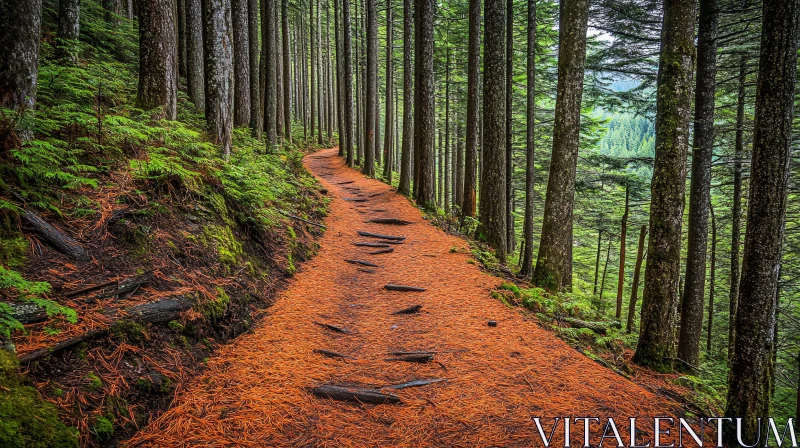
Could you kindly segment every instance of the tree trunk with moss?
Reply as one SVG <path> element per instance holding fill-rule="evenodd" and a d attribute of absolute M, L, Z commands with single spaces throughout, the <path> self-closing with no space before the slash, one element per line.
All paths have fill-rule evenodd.
<path fill-rule="evenodd" d="M 139 63 L 139 79 L 136 106 L 142 109 L 148 110 L 158 108 L 164 109 L 161 116 L 169 120 L 175 120 L 177 116 L 177 42 L 173 3 L 169 0 L 141 0 L 139 4 L 139 32 L 140 40 Z"/>
<path fill-rule="evenodd" d="M 736 337 L 728 384 L 726 417 L 743 417 L 743 441 L 750 443 L 758 437 L 759 425 L 757 418 L 769 416 L 772 395 L 773 351 L 775 346 L 776 294 L 779 277 L 786 214 L 788 183 L 791 159 L 792 127 L 795 86 L 797 81 L 798 42 L 800 38 L 800 0 L 764 0 L 762 10 L 762 29 L 754 124 L 750 187 L 740 289 L 741 298 L 736 318 Z M 729 442 L 732 446 L 737 442 L 729 429 Z"/>
<path fill-rule="evenodd" d="M 249 51 L 249 79 L 250 101 L 250 127 L 254 136 L 259 139 L 262 134 L 263 128 L 263 111 L 261 105 L 259 61 L 259 25 L 258 20 L 259 0 L 248 0 L 248 29 Z"/>
<path fill-rule="evenodd" d="M 229 0 L 203 0 L 204 29 L 205 103 L 207 129 L 213 142 L 219 146 L 224 156 L 229 157 L 232 144 L 233 116 L 233 39 L 231 27 L 231 13 Z"/>
<path fill-rule="evenodd" d="M 203 45 L 204 40 L 203 35 L 203 16 L 201 0 L 187 0 L 186 7 L 187 54 L 187 89 L 190 100 L 194 103 L 196 110 L 202 113 L 205 109 L 205 96 L 204 92 L 205 84 L 204 56 Z"/>
<path fill-rule="evenodd" d="M 577 161 L 580 138 L 580 118 L 586 50 L 586 36 L 588 24 L 589 0 L 564 0 L 560 5 L 558 75 L 553 144 L 540 243 L 533 279 L 534 283 L 549 290 L 561 291 L 571 284 L 571 263 L 572 225 Z"/>
<path fill-rule="evenodd" d="M 695 0 L 665 0 L 657 90 L 657 104 L 655 130 L 655 157 L 651 188 L 651 208 L 648 250 L 641 318 L 641 332 L 633 361 L 663 371 L 671 370 L 673 331 L 672 323 L 678 294 L 680 271 L 681 238 L 689 131 L 689 122 L 691 115 L 692 84 L 694 57 Z"/>

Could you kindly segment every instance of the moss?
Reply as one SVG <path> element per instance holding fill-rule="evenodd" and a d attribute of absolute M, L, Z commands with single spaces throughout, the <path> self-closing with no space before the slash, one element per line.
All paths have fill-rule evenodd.
<path fill-rule="evenodd" d="M 10 448 L 78 447 L 78 432 L 73 428 L 65 426 L 58 418 L 57 410 L 54 405 L 43 400 L 36 389 L 28 385 L 17 372 L 17 364 L 13 355 L 0 349 L 0 399 L 0 446 Z"/>
<path fill-rule="evenodd" d="M 18 237 L 7 239 L 0 239 L 0 262 L 1 262 L 11 268 L 19 267 L 23 266 L 27 258 L 26 256 L 29 242 L 24 238 Z"/>
<path fill-rule="evenodd" d="M 182 333 L 185 329 L 184 325 L 179 322 L 175 320 L 172 320 L 168 322 L 168 327 L 172 330 L 177 333 Z"/>
<path fill-rule="evenodd" d="M 203 228 L 203 234 L 201 240 L 204 245 L 209 248 L 213 247 L 216 251 L 218 260 L 229 270 L 233 266 L 239 264 L 240 259 L 243 255 L 243 250 L 242 245 L 233 234 L 230 227 L 210 225 Z"/>
<path fill-rule="evenodd" d="M 220 287 L 216 287 L 216 295 L 214 299 L 205 301 L 199 305 L 199 310 L 208 320 L 218 320 L 224 315 L 230 302 L 230 298 L 224 290 Z"/>
<path fill-rule="evenodd" d="M 113 436 L 114 432 L 114 421 L 113 416 L 109 415 L 110 416 L 101 416 L 96 419 L 92 427 L 92 432 L 99 440 L 104 441 L 109 439 Z"/>
<path fill-rule="evenodd" d="M 111 330 L 112 336 L 117 340 L 134 344 L 140 344 L 147 341 L 149 338 L 144 327 L 140 324 L 132 321 L 122 320 L 114 324 Z"/>
<path fill-rule="evenodd" d="M 95 390 L 102 388 L 103 384 L 103 383 L 100 377 L 98 376 L 93 372 L 89 372 L 86 377 L 86 378 L 89 382 L 89 388 Z"/>

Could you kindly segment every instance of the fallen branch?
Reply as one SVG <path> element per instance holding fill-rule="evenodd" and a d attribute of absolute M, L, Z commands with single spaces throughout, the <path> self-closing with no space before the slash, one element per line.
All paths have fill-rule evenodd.
<path fill-rule="evenodd" d="M 114 297 L 121 297 L 137 290 L 142 285 L 146 284 L 152 280 L 154 270 L 149 270 L 143 273 L 126 279 L 119 283 L 118 289 L 98 295 L 96 299 L 100 299 Z"/>
<path fill-rule="evenodd" d="M 439 353 L 435 351 L 393 351 L 388 353 L 391 355 L 394 356 L 417 355 L 433 355 Z"/>
<path fill-rule="evenodd" d="M 412 380 L 407 382 L 385 386 L 384 388 L 399 390 L 412 387 L 417 387 L 424 386 L 449 380 L 446 378 L 436 378 L 434 379 L 426 379 Z"/>
<path fill-rule="evenodd" d="M 561 320 L 574 328 L 586 328 L 591 330 L 596 333 L 601 334 L 606 334 L 610 328 L 614 328 L 618 329 L 621 328 L 621 324 L 615 321 L 611 322 L 595 322 L 585 321 L 577 319 L 565 317 Z"/>
<path fill-rule="evenodd" d="M 404 244 L 404 242 L 399 240 L 379 240 L 379 243 L 396 245 L 403 244 Z"/>
<path fill-rule="evenodd" d="M 344 334 L 348 334 L 352 333 L 351 331 L 345 328 L 336 326 L 334 325 L 323 323 L 315 321 L 314 324 L 318 325 L 327 329 L 331 331 Z"/>
<path fill-rule="evenodd" d="M 379 267 L 378 265 L 370 262 L 356 259 L 346 259 L 344 260 L 348 263 L 354 264 L 371 267 Z"/>
<path fill-rule="evenodd" d="M 78 261 L 88 261 L 90 258 L 87 251 L 75 240 L 50 224 L 34 212 L 25 210 L 21 217 L 30 225 L 51 245 L 57 250 Z"/>
<path fill-rule="evenodd" d="M 358 235 L 366 237 L 376 238 L 385 240 L 396 241 L 402 241 L 407 238 L 403 236 L 397 236 L 381 234 L 363 231 L 357 231 Z"/>
<path fill-rule="evenodd" d="M 358 271 L 371 274 L 376 272 L 372 269 L 361 268 L 357 268 Z"/>
<path fill-rule="evenodd" d="M 34 304 L 29 302 L 0 302 L 10 307 L 11 309 L 11 315 L 14 319 L 23 324 L 27 324 L 40 322 L 47 320 L 48 316 L 45 310 Z"/>
<path fill-rule="evenodd" d="M 354 202 L 359 202 L 357 203 L 363 202 L 367 202 L 367 199 L 361 198 L 344 198 L 345 201 Z"/>
<path fill-rule="evenodd" d="M 355 387 L 331 385 L 322 385 L 310 389 L 314 395 L 341 401 L 350 401 L 377 404 L 388 404 L 401 403 L 402 401 L 398 396 L 391 394 L 383 394 L 379 390 Z"/>
<path fill-rule="evenodd" d="M 356 181 L 346 181 L 344 182 L 337 182 L 337 185 L 342 185 L 351 184 L 355 182 Z"/>
<path fill-rule="evenodd" d="M 412 222 L 400 219 L 394 218 L 374 218 L 368 221 L 368 222 L 372 223 L 390 225 L 405 225 L 412 224 Z"/>
<path fill-rule="evenodd" d="M 383 254 L 395 252 L 393 248 L 386 248 L 388 249 L 383 249 L 371 252 L 370 252 L 367 254 L 374 255 Z"/>
<path fill-rule="evenodd" d="M 427 290 L 425 288 L 412 286 L 392 284 L 386 284 L 385 289 L 392 291 L 415 292 L 423 292 Z"/>
<path fill-rule="evenodd" d="M 413 314 L 418 312 L 422 309 L 422 305 L 421 304 L 417 304 L 401 310 L 390 313 L 393 315 L 409 314 Z"/>
<path fill-rule="evenodd" d="M 69 298 L 81 295 L 101 289 L 111 286 L 115 284 L 118 284 L 119 280 L 112 280 L 100 284 L 88 286 L 80 289 L 65 293 L 63 297 Z"/>
<path fill-rule="evenodd" d="M 361 247 L 387 248 L 391 246 L 390 245 L 386 243 L 363 242 L 354 242 L 353 245 Z"/>
<path fill-rule="evenodd" d="M 278 212 L 289 218 L 297 220 L 305 223 L 311 225 L 326 229 L 325 225 L 310 221 L 300 217 L 280 211 Z"/>
<path fill-rule="evenodd" d="M 342 354 L 336 352 L 323 349 L 314 349 L 313 352 L 316 353 L 320 354 L 326 357 L 333 358 L 355 359 L 355 358 Z"/>
<path fill-rule="evenodd" d="M 166 322 L 177 319 L 181 313 L 190 309 L 193 301 L 184 297 L 174 297 L 138 305 L 125 310 L 111 309 L 104 313 L 114 318 L 114 322 L 125 319 L 140 323 L 157 323 Z M 37 350 L 19 357 L 19 363 L 30 363 L 48 355 L 60 352 L 87 340 L 107 334 L 110 327 L 92 330 L 57 343 L 55 345 Z"/>
<path fill-rule="evenodd" d="M 434 357 L 434 354 L 426 353 L 428 354 L 413 354 L 400 356 L 393 358 L 387 358 L 383 361 L 393 362 L 398 361 L 404 362 L 425 363 L 432 361 Z"/>

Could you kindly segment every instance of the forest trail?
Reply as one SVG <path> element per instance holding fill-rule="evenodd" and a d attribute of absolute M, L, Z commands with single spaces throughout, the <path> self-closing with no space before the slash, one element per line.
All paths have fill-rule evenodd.
<path fill-rule="evenodd" d="M 665 415 L 674 405 L 585 357 L 551 333 L 489 296 L 502 281 L 485 273 L 472 263 L 467 243 L 430 225 L 407 199 L 382 182 L 366 178 L 344 165 L 335 147 L 312 154 L 304 162 L 333 197 L 319 254 L 305 265 L 251 332 L 222 348 L 207 364 L 207 370 L 180 391 L 170 409 L 133 437 L 129 446 L 528 446 L 542 443 L 531 417 L 542 416 L 546 434 L 554 416 L 616 416 L 624 440 L 628 441 L 627 417 Z M 315 396 L 308 389 L 322 384 L 357 385 L 371 388 L 431 377 L 448 379 L 442 382 L 399 390 L 381 389 L 402 399 L 402 404 L 366 404 L 343 402 Z M 403 244 L 390 244 L 394 252 L 370 255 L 379 248 L 354 246 L 354 242 L 379 240 L 358 236 L 357 231 L 406 236 Z M 436 351 L 431 363 L 386 361 L 393 351 Z M 387 291 L 385 285 L 391 283 L 424 287 L 426 292 Z M 403 226 L 368 223 L 369 218 L 399 218 L 413 223 Z M 574 424 L 572 445 L 583 441 L 583 424 Z M 422 311 L 405 315 L 391 314 L 418 303 Z M 330 350 L 353 358 L 328 358 L 314 350 Z M 345 259 L 358 259 L 379 265 L 372 268 L 349 263 Z M 351 331 L 341 334 L 315 323 L 331 324 Z M 487 320 L 497 320 L 497 327 L 487 326 Z M 564 441 L 558 430 L 554 440 Z"/>

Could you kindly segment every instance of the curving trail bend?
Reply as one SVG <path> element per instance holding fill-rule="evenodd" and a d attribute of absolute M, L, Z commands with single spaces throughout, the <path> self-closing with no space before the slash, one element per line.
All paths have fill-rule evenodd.
<path fill-rule="evenodd" d="M 312 154 L 304 162 L 334 197 L 318 256 L 306 264 L 252 331 L 221 349 L 208 363 L 208 369 L 178 394 L 171 408 L 128 442 L 130 446 L 464 446 L 543 446 L 531 417 L 543 416 L 547 433 L 553 416 L 615 416 L 619 422 L 633 416 L 663 415 L 673 405 L 585 357 L 565 343 L 489 295 L 501 280 L 484 273 L 473 263 L 466 242 L 429 225 L 413 205 L 382 182 L 366 178 L 345 166 L 335 147 Z M 416 379 L 447 378 L 437 383 L 398 390 L 382 389 L 400 397 L 402 404 L 369 404 L 342 402 L 315 396 L 308 389 L 323 384 L 355 385 L 377 388 Z M 391 245 L 392 253 L 368 254 L 382 248 L 354 246 L 354 242 L 378 240 L 359 236 L 357 230 L 405 236 L 404 244 Z M 386 361 L 392 351 L 436 351 L 431 363 Z M 386 291 L 387 282 L 427 288 L 424 292 Z M 413 224 L 400 226 L 364 222 L 379 217 L 401 218 Z M 572 428 L 572 446 L 582 444 L 583 425 Z M 395 316 L 393 312 L 418 304 L 423 306 L 418 313 Z M 313 350 L 334 351 L 352 358 L 329 358 Z M 358 259 L 379 265 L 373 268 L 349 263 L 344 259 Z M 337 333 L 314 322 L 346 328 L 351 333 Z M 556 431 L 554 446 L 563 446 L 563 428 Z M 627 425 L 619 425 L 624 441 L 628 443 Z M 496 328 L 486 325 L 490 319 L 498 321 Z"/>

